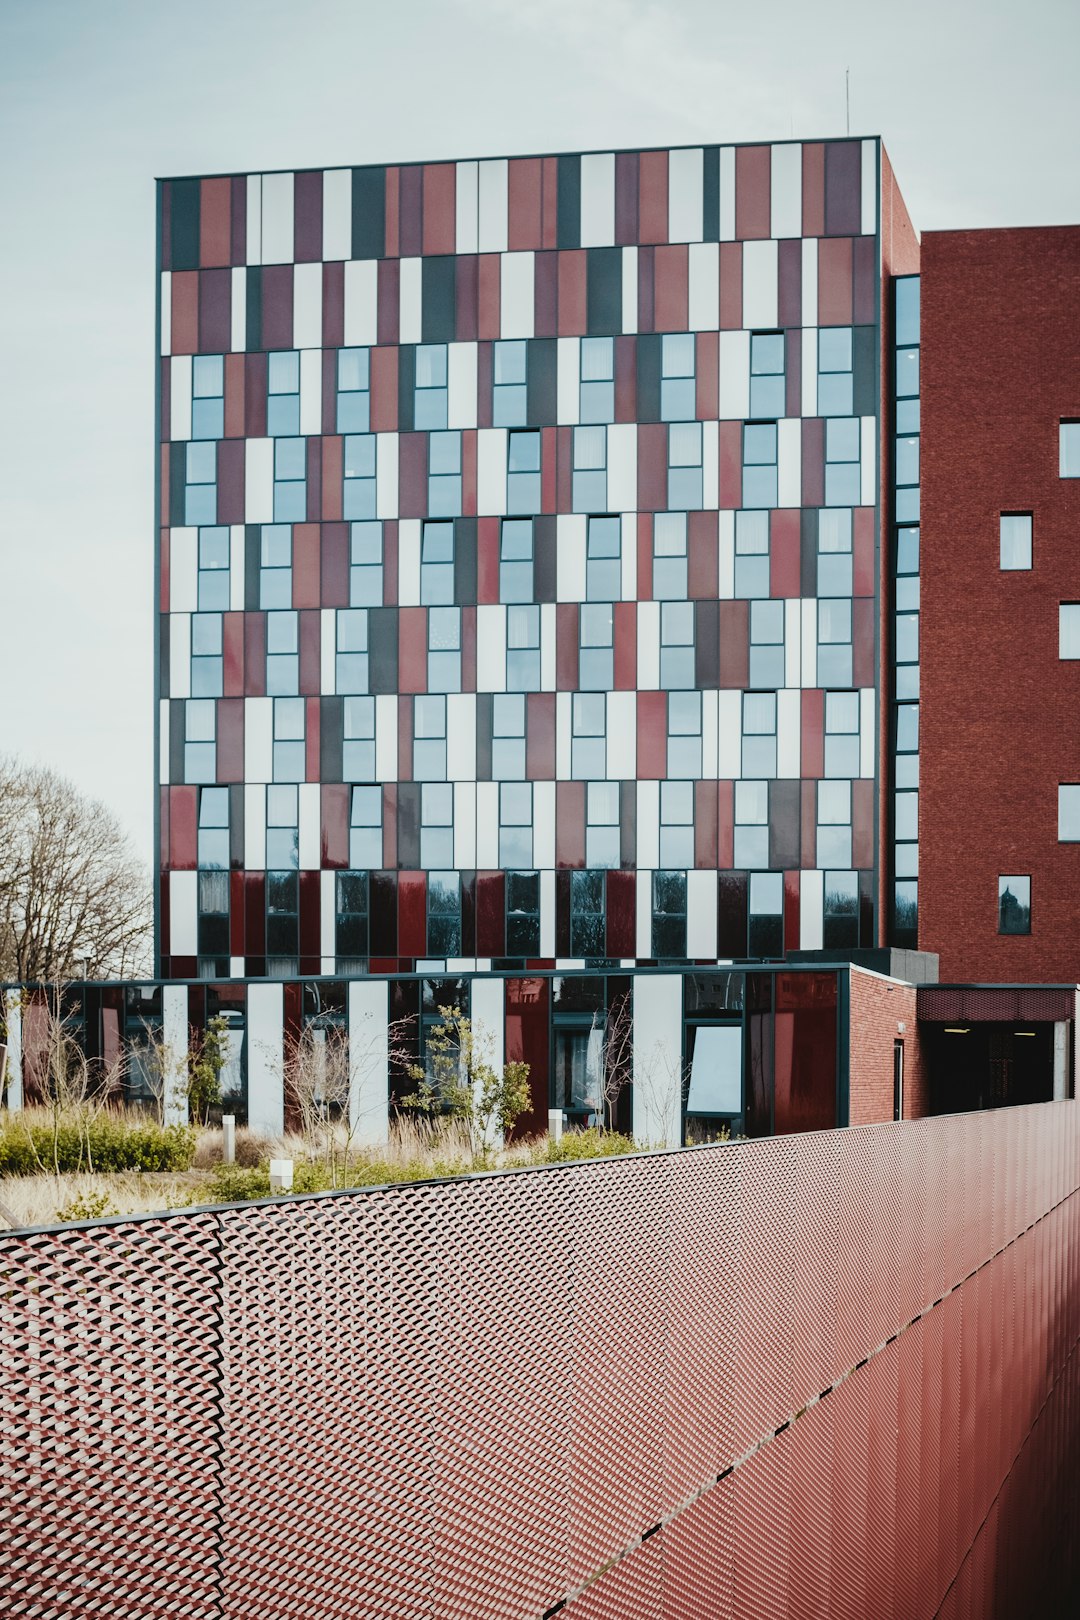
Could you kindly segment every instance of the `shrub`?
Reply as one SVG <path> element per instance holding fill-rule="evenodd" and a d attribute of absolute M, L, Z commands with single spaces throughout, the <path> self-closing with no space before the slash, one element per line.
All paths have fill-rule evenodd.
<path fill-rule="evenodd" d="M 154 1171 L 184 1171 L 191 1167 L 195 1149 L 195 1134 L 189 1127 L 159 1125 L 149 1120 L 102 1114 L 85 1125 L 76 1120 L 62 1120 L 56 1130 L 40 1116 L 9 1116 L 0 1130 L 0 1176 L 29 1176 L 58 1167 L 62 1174 L 87 1169 L 87 1141 L 94 1171 L 103 1172 L 131 1170 Z"/>
<path fill-rule="evenodd" d="M 85 1193 L 73 1199 L 55 1213 L 56 1222 L 70 1222 L 97 1219 L 117 1213 L 106 1193 Z"/>
<path fill-rule="evenodd" d="M 540 1162 L 568 1162 L 634 1153 L 638 1150 L 633 1138 L 629 1135 L 592 1128 L 567 1132 L 557 1144 L 549 1138 L 541 1147 Z"/>

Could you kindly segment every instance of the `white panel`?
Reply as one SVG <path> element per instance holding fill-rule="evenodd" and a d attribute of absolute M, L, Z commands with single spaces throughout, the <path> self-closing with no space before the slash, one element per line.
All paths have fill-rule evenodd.
<path fill-rule="evenodd" d="M 540 958 L 554 959 L 556 951 L 556 893 L 555 872 L 551 869 L 543 869 L 540 873 Z"/>
<path fill-rule="evenodd" d="M 500 515 L 506 512 L 506 495 L 507 435 L 504 429 L 480 429 L 477 434 L 477 515 Z"/>
<path fill-rule="evenodd" d="M 344 266 L 343 324 L 345 346 L 369 346 L 377 344 L 377 262 L 373 260 L 347 261 Z"/>
<path fill-rule="evenodd" d="M 642 870 L 639 864 L 636 874 L 636 955 L 640 958 L 651 958 L 652 952 L 652 870 Z"/>
<path fill-rule="evenodd" d="M 800 880 L 800 948 L 804 950 L 823 949 L 823 894 L 824 874 L 820 871 L 803 869 Z"/>
<path fill-rule="evenodd" d="M 448 780 L 474 782 L 476 777 L 476 693 L 460 693 L 447 696 L 447 770 Z"/>
<path fill-rule="evenodd" d="M 567 780 L 571 776 L 572 694 L 568 692 L 557 692 L 556 697 L 556 779 Z"/>
<path fill-rule="evenodd" d="M 778 296 L 778 266 L 777 243 L 772 240 L 743 242 L 743 327 L 748 329 L 773 328 L 777 325 Z"/>
<path fill-rule="evenodd" d="M 714 690 L 705 690 L 702 694 L 702 780 L 716 779 L 718 775 L 718 692 Z"/>
<path fill-rule="evenodd" d="M 376 470 L 377 488 L 376 493 L 377 517 L 381 519 L 396 518 L 398 511 L 398 435 L 394 433 L 381 433 L 376 436 Z"/>
<path fill-rule="evenodd" d="M 299 263 L 294 266 L 293 287 L 293 348 L 298 349 L 320 349 L 322 342 L 322 263 Z"/>
<path fill-rule="evenodd" d="M 799 507 L 801 503 L 801 420 L 797 418 L 786 418 L 778 422 L 778 507 Z"/>
<path fill-rule="evenodd" d="M 533 800 L 534 844 L 533 858 L 537 868 L 554 868 L 556 844 L 556 785 L 552 780 L 534 783 Z"/>
<path fill-rule="evenodd" d="M 472 254 L 477 252 L 478 236 L 478 164 L 474 162 L 461 162 L 456 165 L 456 253 L 461 254 Z"/>
<path fill-rule="evenodd" d="M 477 616 L 477 691 L 490 692 L 505 692 L 506 652 L 506 608 L 500 605 L 479 605 L 476 610 Z"/>
<path fill-rule="evenodd" d="M 191 436 L 192 402 L 192 356 L 177 355 L 172 357 L 170 365 L 170 438 L 174 441 L 188 440 Z"/>
<path fill-rule="evenodd" d="M 557 520 L 557 601 L 581 603 L 586 599 L 587 518 L 583 515 L 561 514 Z"/>
<path fill-rule="evenodd" d="M 471 1019 L 481 1061 L 489 1063 L 497 1073 L 501 1072 L 505 1059 L 505 999 L 504 984 L 501 977 L 478 976 L 472 980 L 470 1002 Z M 488 1146 L 500 1145 L 503 1139 L 502 1132 L 496 1120 L 489 1125 L 485 1135 Z"/>
<path fill-rule="evenodd" d="M 245 606 L 245 530 L 243 525 L 232 525 L 230 529 L 230 608 L 234 611 L 243 611 Z"/>
<path fill-rule="evenodd" d="M 796 238 L 802 236 L 802 145 L 795 143 L 773 145 L 771 152 L 771 237 L 776 238 Z"/>
<path fill-rule="evenodd" d="M 279 982 L 252 982 L 247 989 L 248 1122 L 251 1130 L 279 1136 L 284 1129 L 283 994 L 283 985 Z"/>
<path fill-rule="evenodd" d="M 817 599 L 808 599 L 801 602 L 802 620 L 801 673 L 801 685 L 808 690 L 817 685 L 816 673 Z"/>
<path fill-rule="evenodd" d="M 614 691 L 608 694 L 607 713 L 607 746 L 606 759 L 608 780 L 634 780 L 636 773 L 636 693 L 632 691 Z"/>
<path fill-rule="evenodd" d="M 350 260 L 352 247 L 352 171 L 348 169 L 332 169 L 323 172 L 323 260 L 328 261 Z"/>
<path fill-rule="evenodd" d="M 506 160 L 490 160 L 479 163 L 478 214 L 478 252 L 483 253 L 501 253 L 507 250 L 508 216 L 508 165 Z"/>
<path fill-rule="evenodd" d="M 245 782 L 250 783 L 270 783 L 273 777 L 273 698 L 253 697 L 245 700 L 244 742 L 245 746 Z"/>
<path fill-rule="evenodd" d="M 398 776 L 398 698 L 394 695 L 380 695 L 375 698 L 376 716 L 376 778 L 384 783 L 396 781 Z"/>
<path fill-rule="evenodd" d="M 422 342 L 422 260 L 418 257 L 400 258 L 399 343 L 416 344 Z"/>
<path fill-rule="evenodd" d="M 320 875 L 320 952 L 323 958 L 333 962 L 336 954 L 336 872 L 323 870 Z M 332 966 L 329 971 L 335 971 Z"/>
<path fill-rule="evenodd" d="M 864 778 L 873 778 L 875 773 L 876 730 L 875 719 L 876 694 L 873 688 L 860 689 L 860 775 Z"/>
<path fill-rule="evenodd" d="M 818 351 L 818 330 L 816 326 L 806 326 L 802 332 L 802 353 L 801 369 L 802 416 L 807 417 L 817 415 L 817 373 Z M 813 312 L 816 318 L 816 307 Z"/>
<path fill-rule="evenodd" d="M 463 870 L 476 868 L 476 784 L 471 781 L 457 781 L 454 791 L 454 820 L 453 857 L 455 869 Z"/>
<path fill-rule="evenodd" d="M 170 680 L 169 685 L 170 696 L 175 699 L 190 697 L 190 615 L 186 613 L 171 613 L 169 619 Z"/>
<path fill-rule="evenodd" d="M 688 871 L 687 882 L 687 956 L 693 959 L 715 958 L 717 953 L 718 895 L 718 878 L 715 870 Z"/>
<path fill-rule="evenodd" d="M 733 241 L 735 237 L 735 150 L 730 147 L 721 147 L 719 154 L 719 237 L 721 241 Z"/>
<path fill-rule="evenodd" d="M 803 239 L 802 251 L 801 303 L 802 307 L 802 318 L 804 327 L 817 325 L 818 319 L 818 240 L 814 238 Z"/>
<path fill-rule="evenodd" d="M 874 138 L 862 141 L 861 182 L 861 229 L 863 234 L 874 235 L 877 231 L 877 189 L 878 143 Z"/>
<path fill-rule="evenodd" d="M 557 340 L 557 421 L 564 425 L 577 425 L 579 421 L 580 399 L 580 340 L 576 338 L 561 338 Z"/>
<path fill-rule="evenodd" d="M 245 518 L 248 523 L 273 523 L 273 474 L 274 440 L 265 438 L 250 438 L 245 441 Z"/>
<path fill-rule="evenodd" d="M 480 782 L 476 784 L 475 809 L 476 867 L 482 870 L 495 870 L 500 867 L 499 852 L 499 784 L 494 782 Z"/>
<path fill-rule="evenodd" d="M 668 190 L 669 242 L 700 242 L 703 232 L 703 149 L 676 149 L 670 149 L 668 161 Z"/>
<path fill-rule="evenodd" d="M 737 779 L 741 776 L 741 695 L 740 691 L 724 689 L 717 693 L 718 731 L 717 775 L 720 780 Z"/>
<path fill-rule="evenodd" d="M 266 794 L 265 785 L 248 782 L 244 790 L 244 842 L 245 865 L 250 871 L 265 868 L 265 836 Z"/>
<path fill-rule="evenodd" d="M 719 556 L 718 595 L 719 599 L 732 599 L 734 595 L 734 526 L 735 516 L 733 511 L 727 510 L 718 512 L 718 550 Z"/>
<path fill-rule="evenodd" d="M 501 256 L 501 277 L 500 302 L 501 334 L 503 338 L 529 339 L 534 335 L 534 254 L 530 252 L 507 252 Z"/>
<path fill-rule="evenodd" d="M 319 869 L 321 852 L 321 791 L 319 783 L 303 783 L 298 786 L 298 830 L 299 868 L 306 871 Z"/>
<path fill-rule="evenodd" d="M 162 991 L 162 1042 L 165 1049 L 165 1073 L 162 1078 L 163 1090 L 163 1116 L 165 1125 L 187 1124 L 188 1108 L 185 1080 L 189 1047 L 189 1004 L 188 987 L 184 985 L 164 985 Z M 191 879 L 191 904 L 193 918 L 196 873 L 171 873 L 173 879 L 180 877 Z M 176 944 L 175 922 L 172 931 L 172 949 L 174 954 L 195 954 L 195 945 L 182 951 Z"/>
<path fill-rule="evenodd" d="M 294 259 L 294 174 L 289 172 L 262 175 L 262 264 L 292 263 Z"/>
<path fill-rule="evenodd" d="M 305 436 L 316 436 L 322 433 L 322 366 L 323 358 L 321 349 L 314 347 L 302 349 L 300 356 L 300 433 Z"/>
<path fill-rule="evenodd" d="M 387 980 L 365 978 L 349 981 L 347 995 L 348 1043 L 350 1066 L 349 1116 L 357 1145 L 368 1147 L 386 1144 L 389 1138 L 389 998 Z"/>
<path fill-rule="evenodd" d="M 197 873 L 193 871 L 172 871 L 169 875 L 170 903 L 170 946 L 172 955 L 197 956 Z"/>
<path fill-rule="evenodd" d="M 637 504 L 637 424 L 609 425 L 607 432 L 607 500 L 608 510 L 614 512 L 634 511 Z"/>
<path fill-rule="evenodd" d="M 644 780 L 637 783 L 636 833 L 637 866 L 649 869 L 659 867 L 659 809 L 660 783 L 654 780 Z M 651 913 L 651 896 L 646 907 Z M 642 954 L 649 956 L 651 951 L 647 950 Z"/>
<path fill-rule="evenodd" d="M 637 594 L 637 515 L 636 510 L 622 512 L 621 523 L 621 600 L 626 601 L 635 601 Z"/>
<path fill-rule="evenodd" d="M 556 632 L 557 620 L 555 603 L 544 603 L 540 607 L 541 630 L 540 650 L 541 660 L 541 676 L 540 685 L 542 691 L 555 691 L 557 683 L 557 641 Z"/>
<path fill-rule="evenodd" d="M 660 612 L 660 604 L 656 602 L 642 602 L 638 604 L 637 617 L 638 647 L 638 688 L 642 690 L 655 690 L 659 688 Z"/>
<path fill-rule="evenodd" d="M 637 332 L 638 293 L 638 251 L 636 246 L 625 246 L 622 251 L 622 328 L 624 334 L 632 334 Z"/>
<path fill-rule="evenodd" d="M 175 613 L 187 613 L 197 611 L 197 549 L 198 529 L 185 527 L 171 529 L 169 540 L 169 609 Z"/>
<path fill-rule="evenodd" d="M 247 179 L 246 212 L 246 262 L 250 265 L 258 265 L 262 263 L 262 222 L 261 213 L 262 191 L 262 176 L 250 174 Z"/>
<path fill-rule="evenodd" d="M 876 459 L 877 429 L 876 418 L 864 415 L 861 419 L 860 470 L 860 505 L 871 506 L 875 505 L 877 468 Z"/>
<path fill-rule="evenodd" d="M 420 566 L 422 525 L 420 519 L 401 519 L 398 528 L 398 606 L 415 606 L 420 604 Z"/>
<path fill-rule="evenodd" d="M 23 1102 L 22 1026 L 22 997 L 19 989 L 3 991 L 2 1005 L 6 1038 L 7 1063 L 6 1076 L 6 1107 L 10 1113 L 22 1110 Z"/>
<path fill-rule="evenodd" d="M 588 154 L 582 156 L 580 166 L 580 247 L 613 245 L 614 241 L 615 211 L 615 160 L 613 154 Z"/>
<path fill-rule="evenodd" d="M 798 598 L 788 599 L 785 605 L 785 686 L 797 689 L 801 684 L 801 627 L 802 603 Z"/>
<path fill-rule="evenodd" d="M 719 424 L 715 419 L 702 423 L 702 450 L 703 458 L 702 469 L 703 479 L 702 507 L 707 510 L 716 509 L 719 501 Z"/>
<path fill-rule="evenodd" d="M 323 608 L 321 612 L 320 641 L 320 691 L 322 695 L 334 695 L 336 690 L 336 610 Z"/>
<path fill-rule="evenodd" d="M 748 331 L 719 332 L 719 420 L 746 419 L 749 415 L 750 344 Z"/>
<path fill-rule="evenodd" d="M 634 975 L 633 986 L 634 1026 L 638 1033 L 634 1043 L 632 1095 L 633 1136 L 643 1146 L 677 1146 L 681 1143 L 682 1119 L 682 977 L 677 974 Z"/>
<path fill-rule="evenodd" d="M 798 690 L 784 689 L 777 692 L 777 778 L 799 778 L 801 774 L 801 694 Z"/>
<path fill-rule="evenodd" d="M 477 345 L 473 343 L 450 343 L 448 347 L 448 413 L 447 424 L 449 429 L 462 429 L 475 428 L 477 424 Z"/>
<path fill-rule="evenodd" d="M 159 784 L 166 785 L 170 779 L 170 711 L 169 700 L 162 698 L 159 702 Z"/>
<path fill-rule="evenodd" d="M 171 272 L 162 272 L 160 279 L 160 355 L 167 356 L 171 351 Z"/>
<path fill-rule="evenodd" d="M 688 272 L 688 322 L 690 330 L 715 330 L 719 323 L 719 244 L 711 242 L 695 242 L 690 246 Z"/>
<path fill-rule="evenodd" d="M 233 352 L 245 352 L 247 345 L 246 322 L 246 267 L 234 267 L 231 272 L 231 280 L 230 347 Z"/>

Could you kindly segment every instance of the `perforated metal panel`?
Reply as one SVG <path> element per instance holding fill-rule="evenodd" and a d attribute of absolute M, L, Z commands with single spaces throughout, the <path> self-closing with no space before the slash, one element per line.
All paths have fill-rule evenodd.
<path fill-rule="evenodd" d="M 1051 1616 L 1068 1613 L 1077 1554 L 1066 1531 L 1078 1511 L 1080 1110 L 1070 1102 L 460 1181 L 15 1235 L 3 1240 L 5 1615 L 193 1617 L 219 1620 L 506 1620 L 564 1613 L 582 1620 L 709 1620 L 730 1616 Z"/>

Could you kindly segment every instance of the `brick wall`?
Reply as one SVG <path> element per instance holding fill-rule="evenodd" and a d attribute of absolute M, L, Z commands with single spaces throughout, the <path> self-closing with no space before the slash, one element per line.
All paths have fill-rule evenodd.
<path fill-rule="evenodd" d="M 1058 469 L 1058 419 L 1080 415 L 1080 228 L 928 233 L 922 248 L 922 667 L 919 945 L 940 955 L 941 977 L 987 982 L 1075 982 L 1080 975 L 1080 845 L 1057 841 L 1057 789 L 1060 782 L 1080 782 L 1080 663 L 1058 658 L 1058 605 L 1080 599 L 1080 480 L 1061 480 Z M 1028 936 L 997 935 L 997 877 L 1012 874 L 1032 876 L 1032 933 Z M 999 516 L 1004 510 L 1033 512 L 1033 569 L 1002 573 L 999 566 Z"/>
<path fill-rule="evenodd" d="M 850 972 L 849 1067 L 849 1123 L 854 1127 L 893 1119 L 893 1077 L 894 1043 L 898 1038 L 904 1041 L 904 1118 L 918 1118 L 927 1112 L 926 1086 L 916 1019 L 916 987 L 852 966 Z M 903 1032 L 898 1031 L 898 1023 L 906 1025 Z"/>

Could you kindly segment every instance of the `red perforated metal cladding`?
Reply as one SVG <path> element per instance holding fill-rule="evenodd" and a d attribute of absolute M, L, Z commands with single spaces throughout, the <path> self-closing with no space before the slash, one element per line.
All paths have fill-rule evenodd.
<path fill-rule="evenodd" d="M 1073 1613 L 1080 1401 L 1077 1282 L 1080 1110 L 1067 1102 L 440 1183 L 12 1235 L 3 1240 L 5 1613 L 29 1618 L 206 1616 L 206 1620 L 506 1620 L 566 1614 L 577 1620 L 710 1620 L 779 1617 L 1054 1616 Z"/>

